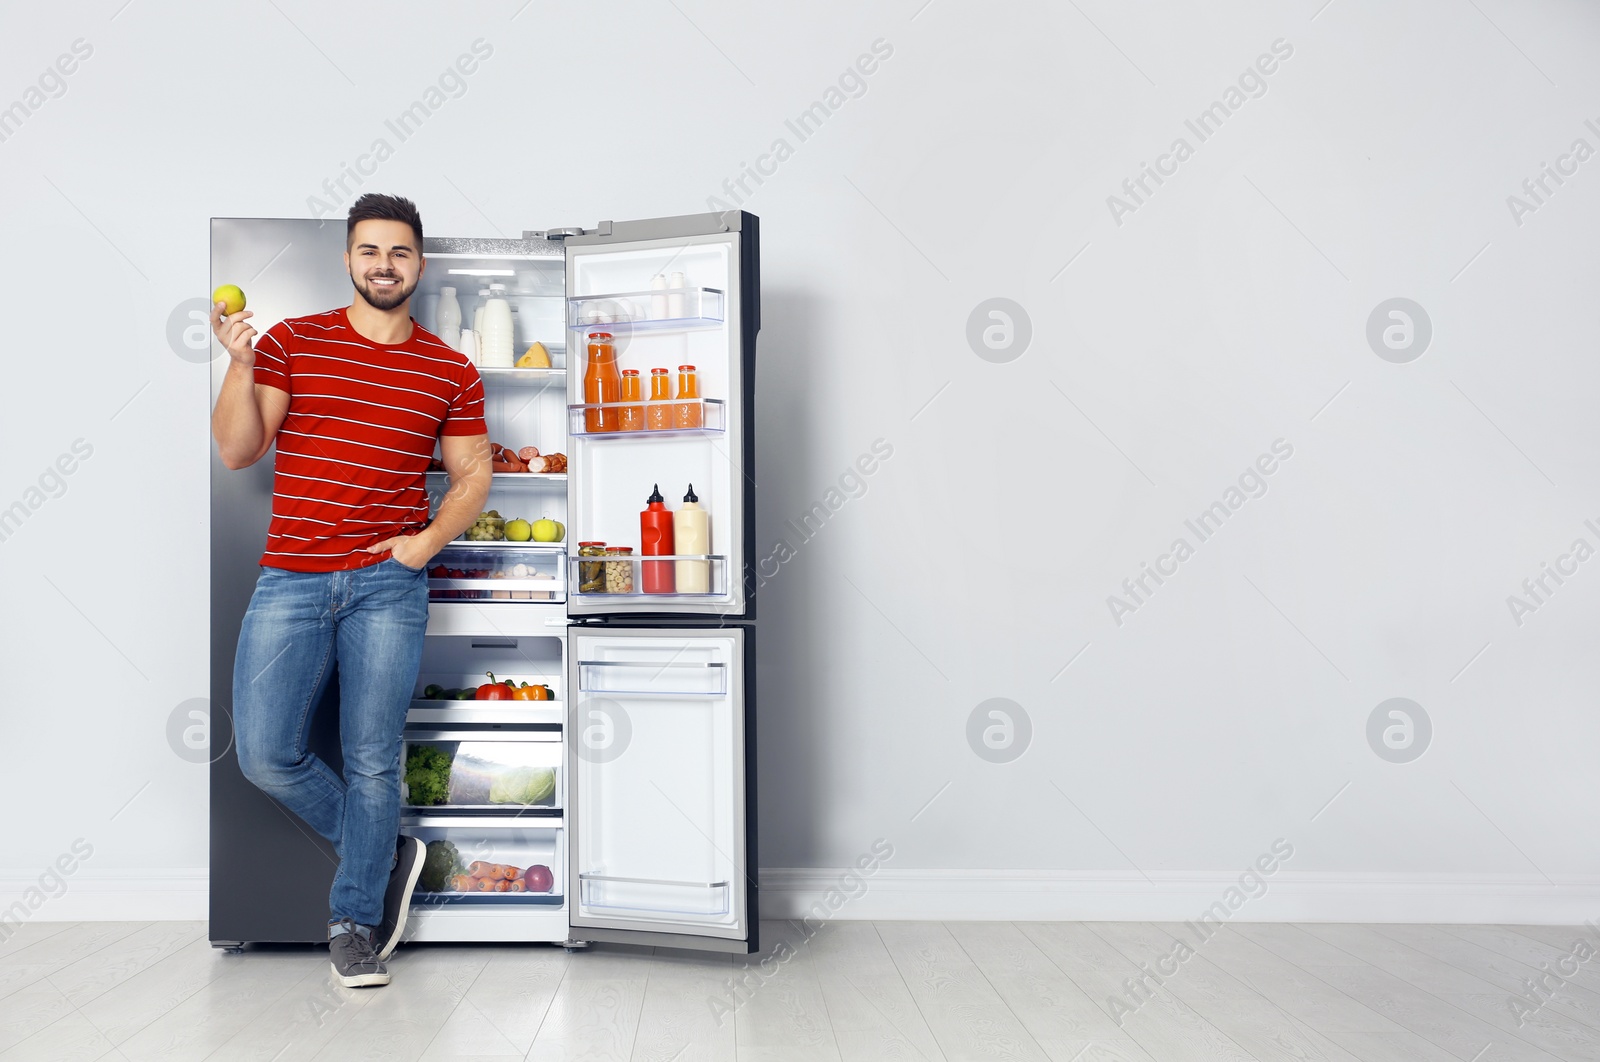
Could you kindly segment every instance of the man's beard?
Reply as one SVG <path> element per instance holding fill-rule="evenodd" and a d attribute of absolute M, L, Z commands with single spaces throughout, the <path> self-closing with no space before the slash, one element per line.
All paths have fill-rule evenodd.
<path fill-rule="evenodd" d="M 376 309 L 384 311 L 390 310 L 404 303 L 415 291 L 418 281 L 413 281 L 409 287 L 402 283 L 388 288 L 374 288 L 368 280 L 364 282 L 356 280 L 352 271 L 351 278 L 355 289 L 368 304 Z M 397 273 L 394 279 L 400 279 Z"/>

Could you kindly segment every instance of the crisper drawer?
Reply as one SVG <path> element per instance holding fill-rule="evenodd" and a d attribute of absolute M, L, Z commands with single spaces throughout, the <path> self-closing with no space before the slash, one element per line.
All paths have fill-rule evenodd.
<path fill-rule="evenodd" d="M 413 899 L 413 908 L 456 904 L 560 906 L 563 902 L 563 830 L 555 826 L 547 828 L 506 825 L 506 820 L 450 819 L 423 816 L 409 819 L 402 832 L 420 838 L 429 848 Z"/>
<path fill-rule="evenodd" d="M 486 726 L 441 728 L 409 725 L 405 730 L 402 766 L 402 801 L 410 814 L 540 815 L 553 813 L 564 805 L 561 730 L 553 729 L 515 731 Z"/>
<path fill-rule="evenodd" d="M 472 600 L 522 601 L 545 603 L 565 601 L 566 553 L 562 546 L 531 546 L 524 543 L 484 542 L 467 545 L 450 544 L 438 553 L 428 568 L 430 601 Z"/>

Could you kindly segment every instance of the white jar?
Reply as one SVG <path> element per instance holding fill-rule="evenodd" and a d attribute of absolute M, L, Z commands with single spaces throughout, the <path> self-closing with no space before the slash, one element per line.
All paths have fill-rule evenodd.
<path fill-rule="evenodd" d="M 480 354 L 482 365 L 486 367 L 513 368 L 514 326 L 511 310 L 503 283 L 490 284 L 487 300 L 482 308 L 482 322 L 479 329 L 482 346 Z"/>
<path fill-rule="evenodd" d="M 437 333 L 442 341 L 453 348 L 460 349 L 460 337 L 462 320 L 460 306 L 453 286 L 442 286 L 436 313 Z"/>
<path fill-rule="evenodd" d="M 650 298 L 650 317 L 656 320 L 665 319 L 668 315 L 668 300 L 666 295 L 667 279 L 664 274 L 657 273 L 652 277 L 651 286 L 652 294 Z"/>

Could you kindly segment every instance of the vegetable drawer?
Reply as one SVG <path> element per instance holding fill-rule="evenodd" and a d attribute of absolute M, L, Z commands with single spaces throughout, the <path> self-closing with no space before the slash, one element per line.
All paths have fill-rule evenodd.
<path fill-rule="evenodd" d="M 413 899 L 413 907 L 457 904 L 558 906 L 563 903 L 562 829 L 513 827 L 471 820 L 445 824 L 428 816 L 403 827 L 403 832 L 421 839 L 429 848 Z"/>
<path fill-rule="evenodd" d="M 468 811 L 481 815 L 549 815 L 562 806 L 562 749 L 559 730 L 508 731 L 496 728 L 442 728 L 409 726 L 405 732 L 402 767 L 402 801 L 411 813 L 445 814 Z"/>

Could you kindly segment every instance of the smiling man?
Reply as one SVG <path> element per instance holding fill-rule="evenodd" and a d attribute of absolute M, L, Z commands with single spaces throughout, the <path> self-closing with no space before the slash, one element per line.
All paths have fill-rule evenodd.
<path fill-rule="evenodd" d="M 213 331 L 231 358 L 211 422 L 222 461 L 231 470 L 253 465 L 277 442 L 271 519 L 261 571 L 241 628 L 233 680 L 233 714 L 240 766 L 245 775 L 331 842 L 340 858 L 330 895 L 329 941 L 334 975 L 348 988 L 389 983 L 386 961 L 400 940 L 426 846 L 399 833 L 401 733 L 420 665 L 428 611 L 426 563 L 474 521 L 488 495 L 490 468 L 481 379 L 470 361 L 411 320 L 408 303 L 424 272 L 421 218 L 411 200 L 367 193 L 349 209 L 344 260 L 356 293 L 349 307 L 276 323 L 254 344 L 249 310 L 227 316 L 223 303 L 213 305 Z M 337 664 L 343 775 L 308 750 L 309 721 Z M 438 444 L 450 487 L 431 521 L 424 474 Z"/>

